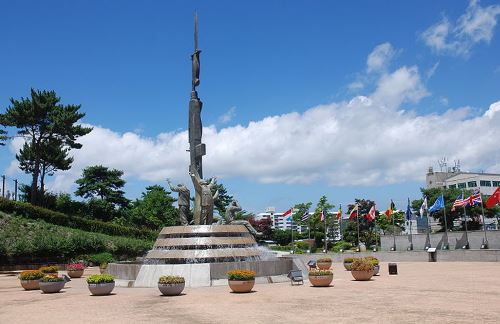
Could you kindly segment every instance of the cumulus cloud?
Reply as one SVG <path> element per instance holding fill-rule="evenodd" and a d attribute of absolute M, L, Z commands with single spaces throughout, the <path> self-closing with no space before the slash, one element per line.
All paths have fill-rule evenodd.
<path fill-rule="evenodd" d="M 479 0 L 471 0 L 464 14 L 460 16 L 454 24 L 444 17 L 437 23 L 430 27 L 421 34 L 421 37 L 425 43 L 427 45 L 436 52 L 440 54 L 447 54 L 468 57 L 473 46 L 482 42 L 489 44 L 493 36 L 495 27 L 497 23 L 497 16 L 500 15 L 500 5 L 492 5 L 485 7 L 480 6 Z"/>
<path fill-rule="evenodd" d="M 231 121 L 236 115 L 236 108 L 237 107 L 233 106 L 229 108 L 230 109 L 218 118 L 219 123 L 225 124 Z"/>
<path fill-rule="evenodd" d="M 367 71 L 368 73 L 380 71 L 385 70 L 395 54 L 395 50 L 390 43 L 386 42 L 375 47 L 373 51 L 368 55 L 366 65 L 367 63 Z"/>

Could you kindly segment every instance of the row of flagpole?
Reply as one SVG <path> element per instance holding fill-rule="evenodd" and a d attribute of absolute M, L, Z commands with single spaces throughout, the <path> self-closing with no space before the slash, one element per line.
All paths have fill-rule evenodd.
<path fill-rule="evenodd" d="M 443 193 L 441 193 L 432 206 L 428 208 L 426 196 L 420 208 L 420 217 L 427 216 L 427 236 L 425 246 L 426 250 L 431 247 L 430 238 L 430 228 L 429 217 L 432 213 L 443 209 L 444 227 L 443 244 L 441 249 L 449 249 L 447 221 L 446 212 Z M 481 208 L 484 235 L 483 242 L 481 249 L 488 249 L 488 243 L 484 213 L 484 209 L 480 191 L 476 192 L 464 200 L 464 192 L 462 189 L 462 193 L 454 202 L 452 209 L 453 212 L 456 206 L 462 206 L 464 211 L 464 215 L 466 244 L 462 248 L 469 249 L 466 206 L 480 204 Z M 395 219 L 394 215 L 395 205 L 391 198 L 390 206 L 384 213 L 388 219 L 391 218 L 393 230 L 393 245 L 390 251 L 396 251 L 395 223 Z M 356 216 L 357 228 L 357 242 L 358 252 L 360 249 L 359 209 L 358 203 L 355 203 L 353 208 L 348 215 L 350 221 Z M 413 250 L 412 228 L 412 224 L 411 220 L 413 215 L 410 204 L 410 200 L 408 197 L 408 203 L 405 217 L 409 224 L 410 235 L 409 238 L 410 244 L 407 250 Z M 499 186 L 486 202 L 486 207 L 491 208 L 500 202 L 500 188 Z M 324 252 L 327 252 L 327 215 L 323 209 L 320 210 L 320 221 L 324 223 Z M 294 208 L 292 207 L 283 213 L 282 217 L 287 217 L 291 220 L 292 240 L 292 251 L 294 251 L 293 222 L 293 216 Z M 340 204 L 338 212 L 334 214 L 339 222 L 339 228 L 341 239 L 343 238 L 342 231 L 342 208 Z M 366 216 L 371 221 L 375 220 L 376 206 L 374 202 Z M 310 215 L 309 211 L 306 211 L 300 221 L 305 221 L 309 219 Z M 310 227 L 309 229 L 309 238 L 310 236 Z"/>

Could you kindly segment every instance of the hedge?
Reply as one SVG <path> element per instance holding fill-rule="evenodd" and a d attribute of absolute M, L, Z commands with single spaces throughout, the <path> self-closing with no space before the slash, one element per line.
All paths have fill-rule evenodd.
<path fill-rule="evenodd" d="M 49 224 L 42 220 L 31 220 L 20 217 L 0 213 L 0 259 L 25 258 L 48 258 L 60 260 L 67 260 L 89 254 L 106 252 L 110 253 L 120 259 L 142 256 L 153 246 L 153 241 L 125 237 L 111 236 L 99 233 L 90 233 L 77 229 L 73 229 L 61 226 Z"/>
<path fill-rule="evenodd" d="M 39 207 L 27 203 L 8 200 L 0 197 L 0 211 L 25 217 L 31 219 L 40 219 L 52 224 L 79 229 L 90 232 L 96 232 L 110 235 L 121 236 L 125 236 L 153 240 L 157 238 L 158 233 L 150 230 L 141 229 L 119 225 L 102 221 L 75 216 L 70 216 L 62 213 Z"/>

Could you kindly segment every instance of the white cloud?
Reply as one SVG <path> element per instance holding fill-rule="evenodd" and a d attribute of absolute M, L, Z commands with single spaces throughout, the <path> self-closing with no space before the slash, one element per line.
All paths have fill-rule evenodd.
<path fill-rule="evenodd" d="M 426 73 L 427 79 L 430 79 L 435 73 L 440 63 L 439 61 L 435 63 Z"/>
<path fill-rule="evenodd" d="M 487 171 L 497 171 L 500 158 L 497 141 L 500 136 L 500 101 L 493 104 L 483 115 L 470 117 L 468 108 L 451 109 L 442 114 L 419 115 L 404 109 L 404 102 L 419 100 L 426 92 L 421 83 L 416 67 L 403 67 L 393 72 L 382 75 L 377 88 L 371 96 L 357 96 L 348 101 L 315 106 L 302 113 L 289 113 L 235 126 L 218 129 L 214 126 L 204 127 L 203 139 L 207 146 L 207 154 L 204 160 L 205 176 L 216 175 L 222 179 L 241 177 L 264 183 L 292 183 L 297 184 L 323 182 L 333 185 L 382 185 L 422 179 L 428 166 L 444 155 L 463 161 L 463 168 L 481 168 Z M 73 151 L 75 161 L 72 170 L 57 173 L 49 187 L 55 191 L 72 190 L 73 181 L 80 176 L 83 168 L 89 165 L 101 164 L 125 171 L 125 178 L 160 182 L 169 177 L 177 181 L 189 182 L 187 171 L 189 159 L 186 149 L 188 145 L 187 131 L 164 133 L 152 138 L 130 132 L 119 133 L 96 125 L 93 131 L 79 140 L 83 145 L 82 149 Z M 463 140 L 463 134 L 474 134 L 474 140 Z"/>
<path fill-rule="evenodd" d="M 356 81 L 354 81 L 348 85 L 348 89 L 352 91 L 360 90 L 360 89 L 364 88 L 364 83 L 358 80 Z"/>
<path fill-rule="evenodd" d="M 449 102 L 448 98 L 443 96 L 442 95 L 439 99 L 439 102 L 444 106 L 448 106 Z"/>
<path fill-rule="evenodd" d="M 382 71 L 386 69 L 395 54 L 395 50 L 390 43 L 386 42 L 375 47 L 373 51 L 368 55 L 366 65 L 367 63 L 367 72 L 369 73 L 373 72 Z"/>
<path fill-rule="evenodd" d="M 500 15 L 500 5 L 492 5 L 485 7 L 481 7 L 478 0 L 471 0 L 467 8 L 465 13 L 458 18 L 454 25 L 445 17 L 439 22 L 429 28 L 420 35 L 426 44 L 439 54 L 447 54 L 468 57 L 473 46 L 482 42 L 489 44 L 493 36 L 493 32 L 497 22 L 497 16 Z"/>
<path fill-rule="evenodd" d="M 219 117 L 218 120 L 220 123 L 225 124 L 231 121 L 236 115 L 236 108 L 237 107 L 233 106 L 229 108 L 229 110 Z"/>

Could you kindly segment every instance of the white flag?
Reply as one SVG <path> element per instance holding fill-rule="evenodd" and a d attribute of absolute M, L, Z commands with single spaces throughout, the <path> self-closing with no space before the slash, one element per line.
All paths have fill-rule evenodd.
<path fill-rule="evenodd" d="M 427 197 L 424 197 L 424 200 L 420 208 L 420 217 L 423 217 L 424 213 L 424 211 L 428 209 L 427 201 Z"/>

